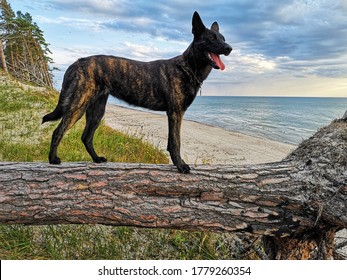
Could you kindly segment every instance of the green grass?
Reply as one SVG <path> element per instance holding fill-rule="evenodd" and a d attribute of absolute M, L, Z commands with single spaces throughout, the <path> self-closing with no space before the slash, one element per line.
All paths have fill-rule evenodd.
<path fill-rule="evenodd" d="M 114 227 L 98 225 L 56 225 L 42 226 L 0 225 L 0 259 L 219 259 L 242 258 L 233 234 L 217 234 L 205 232 L 189 232 L 177 230 L 147 229 L 124 227 Z M 53 110 L 58 98 L 58 94 L 51 91 L 38 92 L 29 90 L 25 91 L 14 81 L 0 73 L 0 161 L 47 161 L 51 135 L 57 123 L 50 123 L 41 125 L 42 116 Z M 109 161 L 121 162 L 168 163 L 167 157 L 160 151 L 148 144 L 144 144 L 140 140 L 115 131 L 101 123 L 95 135 L 95 148 L 100 155 L 107 157 Z M 59 148 L 58 154 L 63 161 L 91 161 L 80 139 L 84 126 L 84 120 L 80 120 L 65 136 Z"/>
<path fill-rule="evenodd" d="M 228 259 L 238 257 L 232 253 L 236 250 L 230 246 L 233 242 L 229 244 L 227 239 L 224 235 L 205 232 L 189 232 L 177 230 L 149 229 L 145 229 L 125 227 L 115 227 L 96 225 L 70 225 L 30 226 L 12 225 L 10 226 L 0 226 L 0 255 L 1 259 L 120 259 L 217 259 Z"/>

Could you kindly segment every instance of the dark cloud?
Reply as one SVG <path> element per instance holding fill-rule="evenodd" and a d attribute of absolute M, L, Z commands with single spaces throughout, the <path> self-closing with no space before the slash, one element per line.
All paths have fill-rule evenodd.
<path fill-rule="evenodd" d="M 287 0 L 279 1 L 275 0 L 259 1 L 250 0 L 238 1 L 213 1 L 202 4 L 184 1 L 170 1 L 166 2 L 160 1 L 105 1 L 87 0 L 81 1 L 49 0 L 44 2 L 53 9 L 57 9 L 69 11 L 73 10 L 86 14 L 106 17 L 104 27 L 132 32 L 146 32 L 154 36 L 162 36 L 176 40 L 178 36 L 184 36 L 190 28 L 190 19 L 193 11 L 198 9 L 207 27 L 215 20 L 220 21 L 223 29 L 233 38 L 239 41 L 246 42 L 253 49 L 271 56 L 287 55 L 295 57 L 311 55 L 315 57 L 321 53 L 329 51 L 333 54 L 338 55 L 345 50 L 341 45 L 346 45 L 347 37 L 347 8 L 343 1 L 301 1 Z M 149 26 L 142 25 L 137 19 L 146 17 L 154 23 Z M 336 40 L 336 44 L 326 44 L 326 42 Z"/>
<path fill-rule="evenodd" d="M 80 13 L 81 17 L 98 18 L 102 28 L 133 33 L 145 33 L 151 36 L 171 40 L 191 41 L 191 17 L 194 11 L 198 10 L 205 24 L 209 27 L 212 22 L 216 20 L 220 23 L 221 30 L 229 43 L 235 48 L 242 46 L 242 52 L 259 54 L 271 60 L 281 57 L 285 57 L 291 62 L 301 61 L 301 66 L 277 60 L 278 67 L 292 72 L 295 66 L 300 70 L 311 68 L 311 73 L 324 76 L 343 75 L 347 64 L 340 65 L 337 60 L 347 55 L 347 5 L 345 0 L 334 1 L 330 0 L 280 0 L 270 0 L 264 1 L 244 0 L 224 1 L 218 0 L 201 2 L 176 0 L 170 1 L 143 1 L 77 0 L 73 1 L 65 0 L 34 1 L 50 9 L 61 10 L 62 13 L 72 11 Z M 322 67 L 313 67 L 312 62 L 322 60 L 329 65 Z"/>
<path fill-rule="evenodd" d="M 336 56 L 346 53 L 347 33 L 347 11 L 342 9 L 338 6 L 323 4 L 328 1 L 316 1 L 315 6 L 308 1 L 243 1 L 241 5 L 233 6 L 230 17 L 230 24 L 227 31 L 239 42 L 246 43 L 250 50 L 264 54 L 270 57 L 283 56 L 288 56 L 294 59 L 310 58 L 315 59 L 323 55 L 330 56 Z"/>
<path fill-rule="evenodd" d="M 164 1 L 120 1 L 80 0 L 71 1 L 67 0 L 48 0 L 43 3 L 47 8 L 67 12 L 71 11 L 78 12 L 83 16 L 88 16 L 93 18 L 97 17 L 104 20 L 104 26 L 108 28 L 132 32 L 145 32 L 151 35 L 155 35 L 160 36 L 164 35 L 169 39 L 177 39 L 177 33 L 182 37 L 185 33 L 187 38 L 191 39 L 191 19 L 195 10 L 199 11 L 207 27 L 208 27 L 215 21 L 222 18 L 218 10 L 218 5 L 210 4 L 201 4 L 197 5 L 193 3 L 179 0 L 163 2 Z M 154 23 L 150 26 L 143 25 L 139 19 L 147 19 Z M 223 3 L 226 1 L 216 1 Z"/>

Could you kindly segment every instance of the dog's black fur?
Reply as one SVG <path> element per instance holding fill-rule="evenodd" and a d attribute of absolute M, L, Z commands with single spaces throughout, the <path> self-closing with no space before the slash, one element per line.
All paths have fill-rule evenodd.
<path fill-rule="evenodd" d="M 93 161 L 99 163 L 108 161 L 103 157 L 99 157 L 96 153 L 93 146 L 93 136 L 104 114 L 106 102 L 109 94 L 125 101 L 130 104 L 154 110 L 167 112 L 169 128 L 168 143 L 167 149 L 175 166 L 183 173 L 189 173 L 190 168 L 182 159 L 180 153 L 180 131 L 183 114 L 193 101 L 200 87 L 213 68 L 219 69 L 222 65 L 211 56 L 223 54 L 228 56 L 232 49 L 225 41 L 224 37 L 220 34 L 217 22 L 213 23 L 210 30 L 205 27 L 198 13 L 194 12 L 192 23 L 192 32 L 194 36 L 193 42 L 182 55 L 166 60 L 160 60 L 149 62 L 141 62 L 119 57 L 99 55 L 79 59 L 68 68 L 65 74 L 59 101 L 54 111 L 43 117 L 43 122 L 63 119 L 53 133 L 49 156 L 49 163 L 58 165 L 61 161 L 57 156 L 57 148 L 65 132 L 75 124 L 86 111 L 86 126 L 82 136 L 82 140 Z"/>

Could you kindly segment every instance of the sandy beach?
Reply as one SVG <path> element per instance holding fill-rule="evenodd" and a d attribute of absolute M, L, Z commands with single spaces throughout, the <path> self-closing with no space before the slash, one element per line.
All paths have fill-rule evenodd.
<path fill-rule="evenodd" d="M 254 137 L 235 132 L 231 132 L 220 128 L 207 125 L 192 121 L 184 120 L 182 124 L 181 137 L 182 146 L 181 151 L 182 158 L 188 163 L 193 164 L 209 163 L 212 164 L 246 164 L 270 162 L 282 160 L 286 156 L 295 148 L 295 146 L 266 139 Z M 168 128 L 166 115 L 144 112 L 136 110 L 108 104 L 106 108 L 105 123 L 112 128 L 125 133 L 142 139 L 152 144 L 162 150 L 166 152 Z"/>

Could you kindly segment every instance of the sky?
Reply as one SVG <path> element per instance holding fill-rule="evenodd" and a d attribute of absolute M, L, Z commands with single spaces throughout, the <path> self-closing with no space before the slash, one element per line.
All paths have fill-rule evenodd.
<path fill-rule="evenodd" d="M 214 69 L 202 86 L 202 95 L 260 96 L 347 97 L 347 0 L 268 0 L 264 1 L 240 0 L 191 1 L 183 0 L 159 1 L 91 0 L 8 0 L 14 11 L 29 12 L 35 21 L 44 32 L 46 40 L 50 44 L 51 56 L 60 71 L 55 71 L 55 88 L 61 88 L 62 78 L 67 67 L 79 58 L 97 54 L 107 54 L 145 61 L 170 58 L 182 54 L 193 39 L 191 22 L 194 11 L 198 11 L 206 27 L 210 28 L 214 20 L 219 23 L 220 31 L 234 51 L 227 57 L 221 56 L 226 66 L 224 71 Z"/>

